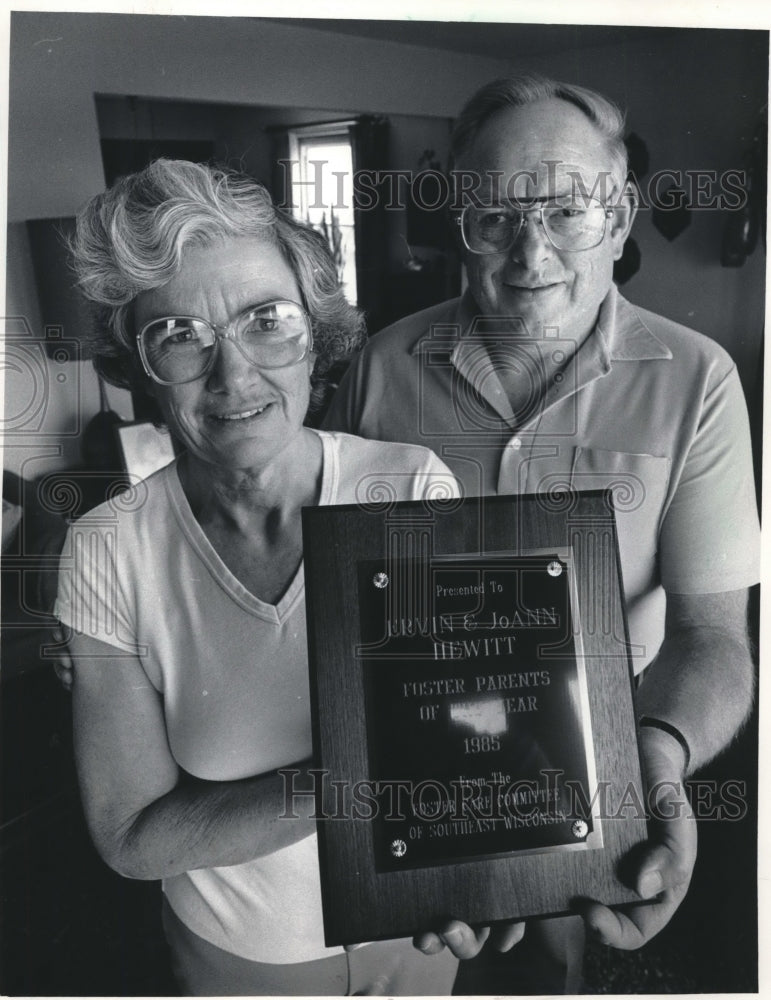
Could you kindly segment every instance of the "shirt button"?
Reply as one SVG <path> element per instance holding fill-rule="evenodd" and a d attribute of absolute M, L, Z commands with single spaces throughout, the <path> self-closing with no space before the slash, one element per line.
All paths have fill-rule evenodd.
<path fill-rule="evenodd" d="M 522 446 L 522 440 L 518 437 L 514 437 L 509 443 L 510 447 L 515 450 L 520 450 Z"/>

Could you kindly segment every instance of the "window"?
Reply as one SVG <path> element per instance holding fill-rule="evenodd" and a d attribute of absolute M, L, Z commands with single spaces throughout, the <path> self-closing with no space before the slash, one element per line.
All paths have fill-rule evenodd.
<path fill-rule="evenodd" d="M 295 217 L 310 224 L 325 235 L 336 263 L 344 293 L 349 302 L 357 305 L 356 262 L 353 202 L 353 158 L 350 131 L 351 122 L 337 122 L 294 128 L 288 131 L 289 142 L 291 195 L 292 211 Z"/>

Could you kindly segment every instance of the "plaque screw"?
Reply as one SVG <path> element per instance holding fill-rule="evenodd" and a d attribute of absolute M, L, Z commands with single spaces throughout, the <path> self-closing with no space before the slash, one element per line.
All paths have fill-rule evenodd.
<path fill-rule="evenodd" d="M 575 838 L 580 839 L 586 837 L 588 830 L 588 826 L 586 822 L 582 820 L 576 820 L 572 825 L 571 830 Z"/>
<path fill-rule="evenodd" d="M 554 560 L 549 563 L 547 567 L 547 571 L 551 577 L 556 577 L 560 576 L 563 570 L 562 564 L 558 560 Z"/>
<path fill-rule="evenodd" d="M 407 851 L 407 845 L 402 839 L 396 839 L 391 843 L 390 848 L 391 853 L 394 857 L 399 858 L 403 857 Z"/>
<path fill-rule="evenodd" d="M 389 582 L 389 578 L 387 574 L 383 572 L 379 572 L 374 575 L 373 580 L 374 585 L 379 589 L 383 589 L 388 586 Z"/>

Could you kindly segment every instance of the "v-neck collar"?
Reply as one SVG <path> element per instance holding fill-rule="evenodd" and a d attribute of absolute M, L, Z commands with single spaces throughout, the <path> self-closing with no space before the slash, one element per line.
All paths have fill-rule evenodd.
<path fill-rule="evenodd" d="M 178 523 L 186 538 L 213 577 L 232 599 L 247 612 L 276 625 L 282 625 L 295 609 L 304 594 L 304 565 L 302 560 L 287 588 L 277 603 L 273 604 L 260 600 L 243 585 L 223 561 L 196 519 L 178 477 L 178 459 L 164 470 L 166 492 Z M 330 438 L 322 432 L 314 431 L 320 439 L 322 448 L 322 475 L 319 505 L 333 504 L 337 488 L 338 475 Z"/>

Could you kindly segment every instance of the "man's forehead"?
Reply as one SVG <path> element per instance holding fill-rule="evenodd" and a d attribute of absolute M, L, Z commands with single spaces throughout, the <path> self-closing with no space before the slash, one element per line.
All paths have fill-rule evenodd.
<path fill-rule="evenodd" d="M 504 170 L 480 170 L 474 176 L 476 189 L 481 197 L 490 202 L 529 202 L 585 196 L 607 200 L 615 187 L 611 169 L 588 169 L 580 164 L 547 159 L 531 169 L 508 172 Z"/>
<path fill-rule="evenodd" d="M 561 99 L 547 99 L 517 108 L 504 108 L 490 116 L 483 124 L 467 149 L 457 157 L 457 166 L 461 169 L 478 171 L 481 185 L 489 189 L 502 186 L 510 197 L 517 198 L 568 194 L 578 180 L 590 190 L 610 174 L 613 166 L 608 141 L 580 109 Z"/>

